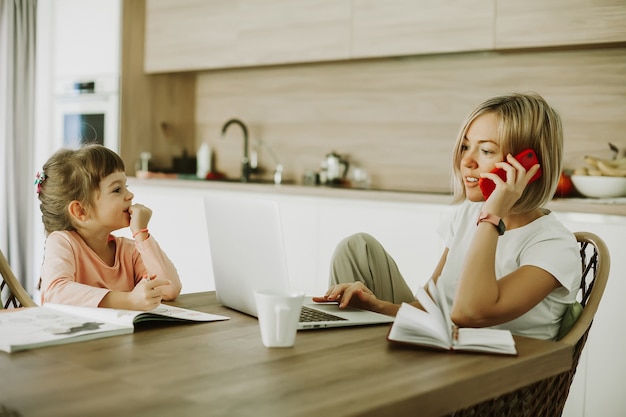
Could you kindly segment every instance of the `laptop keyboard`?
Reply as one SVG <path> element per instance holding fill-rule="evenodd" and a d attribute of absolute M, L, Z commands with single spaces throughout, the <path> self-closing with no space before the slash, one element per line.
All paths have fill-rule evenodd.
<path fill-rule="evenodd" d="M 300 318 L 299 322 L 308 322 L 331 321 L 343 321 L 347 319 L 318 310 L 305 306 L 303 306 L 301 311 Z"/>

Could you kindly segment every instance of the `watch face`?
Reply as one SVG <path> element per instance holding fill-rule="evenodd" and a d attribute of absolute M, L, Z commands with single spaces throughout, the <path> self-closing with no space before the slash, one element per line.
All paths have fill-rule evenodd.
<path fill-rule="evenodd" d="M 498 231 L 499 235 L 503 235 L 505 232 L 506 228 L 504 223 L 501 218 L 496 227 Z"/>

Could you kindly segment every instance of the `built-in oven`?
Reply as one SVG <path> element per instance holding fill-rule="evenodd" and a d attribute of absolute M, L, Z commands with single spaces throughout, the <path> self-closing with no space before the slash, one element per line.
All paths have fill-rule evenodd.
<path fill-rule="evenodd" d="M 84 144 L 95 143 L 101 144 L 119 153 L 119 80 L 117 76 L 106 76 L 89 79 L 71 80 L 58 80 L 55 86 L 53 130 L 56 148 L 62 147 L 77 148 Z"/>

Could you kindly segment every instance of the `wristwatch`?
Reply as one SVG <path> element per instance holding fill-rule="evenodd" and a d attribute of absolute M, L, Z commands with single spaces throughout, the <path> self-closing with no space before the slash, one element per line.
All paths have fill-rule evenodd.
<path fill-rule="evenodd" d="M 506 229 L 504 222 L 501 218 L 492 214 L 484 212 L 481 212 L 477 221 L 477 225 L 484 221 L 493 224 L 496 228 L 500 236 L 504 234 Z"/>

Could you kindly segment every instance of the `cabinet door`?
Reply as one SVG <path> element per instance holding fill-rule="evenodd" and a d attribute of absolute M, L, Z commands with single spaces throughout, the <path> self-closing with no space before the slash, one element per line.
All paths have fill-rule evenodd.
<path fill-rule="evenodd" d="M 444 243 L 438 238 L 437 229 L 442 219 L 448 212 L 449 206 L 424 204 L 400 203 L 390 203 L 360 200 L 329 200 L 320 202 L 320 214 L 318 265 L 324 266 L 322 288 L 326 289 L 331 258 L 336 245 L 347 236 L 360 232 L 369 233 L 377 239 L 394 259 L 405 280 L 414 292 L 418 286 L 423 285 L 431 276 L 439 260 L 444 248 Z"/>
<path fill-rule="evenodd" d="M 496 48 L 501 49 L 527 47 L 537 47 L 563 45 L 590 44 L 626 41 L 626 0 L 553 0 L 549 1 L 541 0 L 497 0 L 496 25 L 495 38 Z"/>
<path fill-rule="evenodd" d="M 204 209 L 203 190 L 182 187 L 178 188 L 172 186 L 162 187 L 129 179 L 130 189 L 135 195 L 134 201 L 150 208 L 153 212 L 149 225 L 150 232 L 162 249 L 174 264 L 182 281 L 183 286 L 182 293 L 191 293 L 215 290 Z M 129 227 L 115 232 L 118 236 L 132 237 Z"/>
<path fill-rule="evenodd" d="M 118 75 L 120 71 L 120 46 L 121 4 L 120 0 L 56 0 L 53 4 L 53 39 L 54 75 L 63 79 L 67 78 L 74 81 L 78 78 L 88 78 L 97 75 Z"/>
<path fill-rule="evenodd" d="M 355 0 L 353 4 L 353 38 L 351 58 L 418 54 L 422 53 L 467 51 L 492 49 L 494 44 L 493 33 L 494 11 L 494 0 Z"/>
<path fill-rule="evenodd" d="M 148 0 L 146 7 L 145 72 L 165 72 L 317 61 L 341 59 L 347 58 L 349 53 L 351 9 L 349 0 L 301 0 L 297 1 L 269 0 Z"/>

